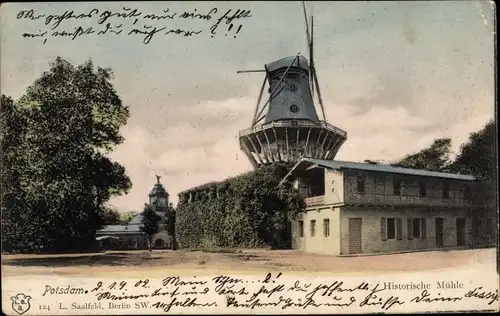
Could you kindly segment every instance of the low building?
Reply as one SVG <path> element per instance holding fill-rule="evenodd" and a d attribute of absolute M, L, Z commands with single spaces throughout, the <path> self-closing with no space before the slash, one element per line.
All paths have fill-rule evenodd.
<path fill-rule="evenodd" d="M 141 231 L 142 221 L 142 214 L 138 214 L 126 225 L 109 225 L 105 227 L 97 232 L 97 239 L 101 241 L 101 247 L 107 249 L 148 249 L 148 243 L 147 236 Z M 172 248 L 173 236 L 169 235 L 166 228 L 167 222 L 167 213 L 169 206 L 169 195 L 159 180 L 161 178 L 157 176 L 157 182 L 154 186 L 149 195 L 149 204 L 154 208 L 157 215 L 161 218 L 159 223 L 160 227 L 159 231 L 153 237 L 153 248 L 157 249 Z"/>
<path fill-rule="evenodd" d="M 473 219 L 472 214 L 476 206 L 471 205 L 465 197 L 474 182 L 474 176 L 412 169 L 372 162 L 362 163 L 302 158 L 282 180 L 291 180 L 304 198 L 307 206 L 306 210 L 292 224 L 292 248 L 309 252 L 339 255 L 347 255 L 367 253 L 384 253 L 451 248 L 463 248 L 475 246 L 472 236 Z"/>

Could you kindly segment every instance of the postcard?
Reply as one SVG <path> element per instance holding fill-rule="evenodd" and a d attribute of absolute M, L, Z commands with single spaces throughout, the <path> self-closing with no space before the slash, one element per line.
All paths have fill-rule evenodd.
<path fill-rule="evenodd" d="M 453 1 L 251 2 L 217 1 L 127 2 L 88 2 L 4 3 L 1 7 L 1 148 L 2 312 L 7 315 L 248 314 L 396 314 L 499 311 L 498 222 L 498 157 L 495 74 L 495 3 L 487 1 Z"/>

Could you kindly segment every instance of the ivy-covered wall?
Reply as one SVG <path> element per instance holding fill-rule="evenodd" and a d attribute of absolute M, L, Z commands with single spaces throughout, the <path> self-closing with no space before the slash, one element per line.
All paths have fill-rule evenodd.
<path fill-rule="evenodd" d="M 283 163 L 262 166 L 255 170 L 221 182 L 214 182 L 205 184 L 180 193 L 179 202 L 176 213 L 176 237 L 179 248 L 212 248 L 216 247 L 239 248 L 268 247 L 277 248 L 291 248 L 290 220 L 305 209 L 305 202 L 289 182 L 278 188 L 279 182 L 291 168 L 290 164 Z"/>

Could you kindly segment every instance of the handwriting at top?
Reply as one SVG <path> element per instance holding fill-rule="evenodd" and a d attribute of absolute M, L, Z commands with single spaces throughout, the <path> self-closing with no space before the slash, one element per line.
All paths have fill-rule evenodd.
<path fill-rule="evenodd" d="M 217 13 L 218 9 L 216 8 L 212 8 L 209 12 L 205 14 L 197 13 L 197 9 L 194 9 L 194 12 L 185 12 L 180 15 L 179 18 L 184 19 L 194 19 L 209 20 L 211 19 L 213 14 Z"/>
<path fill-rule="evenodd" d="M 33 9 L 19 11 L 15 17 L 19 20 L 27 20 L 35 22 L 39 20 L 43 21 L 44 28 L 34 32 L 21 32 L 22 37 L 28 39 L 42 38 L 45 45 L 48 38 L 63 37 L 74 40 L 84 36 L 140 36 L 145 44 L 149 44 L 156 34 L 171 35 L 176 35 L 184 37 L 191 37 L 207 33 L 212 38 L 219 33 L 235 38 L 243 28 L 243 20 L 252 17 L 250 10 L 240 9 L 219 10 L 215 7 L 205 11 L 199 11 L 198 9 L 175 12 L 168 8 L 161 9 L 157 12 L 143 12 L 136 8 L 122 6 L 121 10 L 105 10 L 94 8 L 81 12 L 73 10 L 67 10 L 60 14 L 38 12 Z M 186 21 L 190 23 L 198 23 L 192 28 L 186 27 L 183 22 L 182 27 L 175 27 L 175 21 Z M 203 27 L 199 23 L 209 23 Z"/>

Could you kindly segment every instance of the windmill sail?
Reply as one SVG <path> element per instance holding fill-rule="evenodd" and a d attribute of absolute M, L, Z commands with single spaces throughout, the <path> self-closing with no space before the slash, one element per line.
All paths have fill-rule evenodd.
<path fill-rule="evenodd" d="M 309 57 L 309 63 L 305 56 L 298 55 L 284 58 L 268 63 L 264 66 L 266 75 L 264 82 L 261 88 L 251 127 L 239 133 L 240 148 L 247 156 L 254 167 L 264 164 L 279 162 L 295 162 L 304 157 L 323 159 L 333 159 L 348 136 L 346 132 L 326 122 L 325 114 L 314 61 L 314 34 L 313 16 L 308 22 L 306 6 L 303 1 L 303 10 L 306 26 L 306 34 Z M 267 100 L 261 108 L 260 102 L 266 80 L 269 84 L 269 95 Z M 320 120 L 314 103 L 315 90 L 322 113 L 322 120 Z"/>

